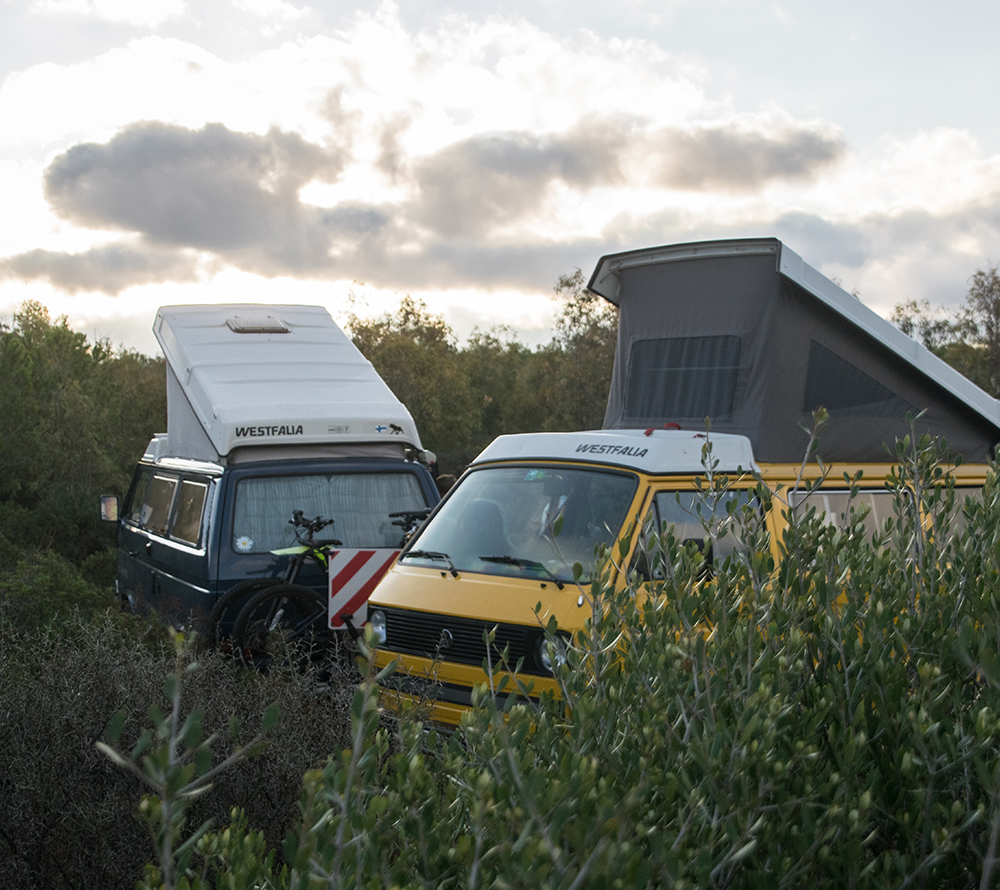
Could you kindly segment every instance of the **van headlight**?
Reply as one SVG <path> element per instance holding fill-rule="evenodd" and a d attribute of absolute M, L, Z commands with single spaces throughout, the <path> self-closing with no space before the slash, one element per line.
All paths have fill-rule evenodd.
<path fill-rule="evenodd" d="M 541 637 L 536 648 L 536 660 L 548 673 L 553 673 L 555 668 L 560 667 L 566 663 L 566 654 L 570 641 L 569 635 L 560 630 L 553 638 Z"/>
<path fill-rule="evenodd" d="M 372 630 L 378 645 L 382 645 L 386 642 L 387 636 L 386 615 L 381 609 L 375 609 L 369 613 L 368 619 L 368 623 Z"/>

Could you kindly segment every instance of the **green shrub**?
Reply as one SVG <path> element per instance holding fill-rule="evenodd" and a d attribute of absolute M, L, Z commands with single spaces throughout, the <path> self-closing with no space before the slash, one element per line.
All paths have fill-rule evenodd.
<path fill-rule="evenodd" d="M 855 510 L 839 528 L 801 507 L 783 539 L 777 566 L 767 555 L 733 555 L 706 581 L 701 555 L 664 535 L 653 540 L 650 561 L 663 569 L 644 603 L 640 581 L 615 594 L 600 580 L 585 592 L 595 611 L 588 631 L 577 636 L 558 675 L 562 695 L 497 707 L 504 689 L 479 688 L 480 705 L 454 734 L 437 740 L 404 713 L 393 731 L 378 725 L 371 676 L 354 703 L 354 744 L 305 779 L 302 825 L 284 844 L 288 880 L 268 879 L 287 887 L 481 886 L 514 887 L 975 887 L 997 885 L 1000 836 L 1000 657 L 1000 484 L 993 473 L 980 500 L 957 504 L 932 443 L 906 441 L 898 451 L 897 518 L 872 539 Z M 766 545 L 767 526 L 748 511 L 743 535 Z M 760 492 L 770 509 L 785 509 L 782 492 Z M 966 531 L 949 537 L 951 517 L 963 511 Z M 934 521 L 921 523 L 916 504 Z"/>
<path fill-rule="evenodd" d="M 458 731 L 440 736 L 426 730 L 415 710 L 380 716 L 371 659 L 354 697 L 349 734 L 341 696 L 337 732 L 324 737 L 333 755 L 305 773 L 299 818 L 270 819 L 256 794 L 298 790 L 288 748 L 323 725 L 328 696 L 311 680 L 263 678 L 209 657 L 184 676 L 185 698 L 204 712 L 206 734 L 231 712 L 252 729 L 274 690 L 297 690 L 281 704 L 284 719 L 264 754 L 222 774 L 211 794 L 182 806 L 179 842 L 212 814 L 218 828 L 205 832 L 167 869 L 149 868 L 145 886 L 298 888 L 415 886 L 482 887 L 996 887 L 1000 849 L 1000 480 L 992 472 L 980 499 L 958 503 L 934 443 L 905 441 L 897 452 L 896 517 L 872 538 L 856 509 L 837 526 L 801 506 L 781 539 L 777 561 L 769 555 L 767 525 L 753 509 L 743 513 L 741 535 L 757 545 L 729 557 L 707 578 L 702 554 L 667 535 L 650 535 L 647 561 L 662 579 L 613 592 L 607 580 L 622 551 L 607 555 L 600 577 L 583 592 L 593 608 L 591 623 L 573 641 L 557 674 L 560 694 L 510 699 L 497 664 Z M 99 737 L 104 721 L 75 716 L 70 690 L 85 689 L 87 702 L 128 698 L 130 714 L 159 697 L 156 687 L 175 667 L 133 655 L 84 683 L 32 676 L 8 659 L 0 688 L 52 688 L 43 737 L 70 748 L 58 731 L 59 719 L 78 723 L 73 739 Z M 39 768 L 32 780 L 51 804 L 46 827 L 84 819 L 66 790 Z M 134 850 L 111 857 L 121 871 L 101 886 L 115 886 L 141 875 Z M 759 490 L 765 509 L 787 511 L 787 492 Z M 140 790 L 123 779 L 106 811 L 123 812 L 122 797 Z M 124 723 L 123 745 L 149 723 L 136 716 Z M 40 833 L 39 849 L 64 853 L 54 834 Z M 126 684 L 114 694 L 95 694 L 101 683 Z M 115 838 L 140 827 L 120 818 Z M 110 762 L 88 769 L 108 781 Z M 47 884 L 71 883 L 50 869 Z M 714 490 L 726 489 L 729 479 L 713 478 Z M 959 511 L 966 528 L 950 532 Z M 0 838 L 18 823 L 7 817 Z"/>
<path fill-rule="evenodd" d="M 79 569 L 81 576 L 89 583 L 99 588 L 110 590 L 114 589 L 117 572 L 117 548 L 112 546 L 105 549 L 95 551 L 81 561 Z"/>
<path fill-rule="evenodd" d="M 155 848 L 137 807 L 144 789 L 135 777 L 117 767 L 95 748 L 116 711 L 125 710 L 121 743 L 131 747 L 149 724 L 148 707 L 161 702 L 164 679 L 174 669 L 174 655 L 163 628 L 113 611 L 87 618 L 76 613 L 48 626 L 27 627 L 12 622 L 0 610 L 0 859 L 6 888 L 133 888 L 143 875 L 144 864 L 152 860 Z M 215 734 L 210 750 L 220 762 L 231 753 L 230 718 L 237 718 L 251 738 L 269 706 L 277 704 L 285 718 L 272 730 L 266 750 L 220 775 L 211 790 L 194 801 L 188 818 L 196 825 L 210 818 L 219 829 L 229 823 L 231 809 L 238 806 L 273 850 L 297 821 L 302 775 L 348 742 L 351 684 L 336 682 L 329 688 L 318 688 L 314 678 L 278 669 L 265 676 L 247 671 L 217 653 L 200 654 L 198 669 L 185 674 L 186 711 L 203 711 L 205 736 Z"/>
<path fill-rule="evenodd" d="M 54 551 L 44 550 L 24 553 L 11 568 L 0 570 L 0 608 L 7 620 L 23 628 L 39 627 L 66 618 L 74 612 L 90 615 L 103 611 L 115 605 L 114 597 L 109 588 L 100 589 L 85 579 L 71 562 Z"/>

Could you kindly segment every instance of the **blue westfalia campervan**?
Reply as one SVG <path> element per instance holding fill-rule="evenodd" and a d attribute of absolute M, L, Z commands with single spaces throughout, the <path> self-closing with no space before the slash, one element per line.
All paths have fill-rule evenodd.
<path fill-rule="evenodd" d="M 140 462 L 123 503 L 106 505 L 118 524 L 118 592 L 124 606 L 139 611 L 155 611 L 162 619 L 179 626 L 201 626 L 222 593 L 241 580 L 280 576 L 290 556 L 280 553 L 295 543 L 292 511 L 335 521 L 326 531 L 346 549 L 374 553 L 377 558 L 352 560 L 353 571 L 380 574 L 402 544 L 403 531 L 397 513 L 426 511 L 440 499 L 430 469 L 434 456 L 424 450 L 409 412 L 322 307 L 245 305 L 163 306 L 156 316 L 154 331 L 167 363 L 168 432 L 154 436 Z M 331 584 L 320 565 L 306 565 L 297 581 L 322 593 Z M 360 589 L 370 590 L 378 577 L 361 579 Z"/>

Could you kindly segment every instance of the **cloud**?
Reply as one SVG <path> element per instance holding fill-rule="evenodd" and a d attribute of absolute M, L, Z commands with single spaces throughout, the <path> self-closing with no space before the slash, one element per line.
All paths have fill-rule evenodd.
<path fill-rule="evenodd" d="M 44 280 L 65 292 L 98 291 L 114 295 L 131 286 L 158 283 L 166 281 L 189 282 L 199 279 L 197 260 L 185 251 L 159 249 L 137 242 L 104 245 L 76 254 L 36 249 L 0 261 L 0 271 L 12 277 L 24 280 Z"/>
<path fill-rule="evenodd" d="M 152 243 L 211 251 L 239 265 L 272 274 L 323 267 L 330 239 L 369 232 L 380 224 L 379 212 L 352 204 L 333 213 L 301 203 L 298 192 L 311 180 L 334 181 L 345 165 L 341 151 L 311 144 L 297 134 L 272 129 L 263 136 L 232 131 L 220 124 L 210 124 L 198 130 L 148 121 L 128 127 L 105 144 L 89 143 L 77 145 L 53 160 L 45 174 L 45 193 L 52 207 L 62 217 L 78 225 L 141 234 Z"/>
<path fill-rule="evenodd" d="M 857 270 L 872 258 L 871 230 L 867 231 L 856 223 L 834 222 L 824 217 L 800 211 L 792 211 L 783 214 L 771 223 L 771 230 L 774 235 L 788 244 L 809 263 L 814 266 L 822 264 Z"/>
<path fill-rule="evenodd" d="M 593 189 L 651 187 L 665 191 L 757 192 L 774 182 L 810 179 L 846 155 L 844 140 L 828 128 L 787 123 L 767 129 L 765 121 L 755 121 L 753 129 L 741 120 L 696 128 L 656 127 L 650 120 L 607 116 L 588 119 L 561 133 L 536 135 L 525 132 L 504 132 L 478 135 L 458 141 L 411 164 L 418 195 L 412 209 L 416 220 L 445 236 L 479 237 L 498 227 L 516 225 L 544 207 L 558 186 L 580 193 Z M 398 127 L 387 138 L 386 165 L 396 175 L 400 167 Z"/>
<path fill-rule="evenodd" d="M 360 279 L 387 291 L 475 290 L 478 294 L 515 287 L 544 296 L 557 276 L 579 266 L 588 274 L 602 253 L 701 238 L 777 235 L 809 261 L 866 294 L 891 288 L 892 272 L 919 267 L 929 253 L 945 251 L 958 263 L 996 238 L 996 204 L 983 199 L 1000 179 L 1000 158 L 990 158 L 962 131 L 939 131 L 858 150 L 829 122 L 797 118 L 775 106 L 748 112 L 712 85 L 708 69 L 644 40 L 613 38 L 582 29 L 556 36 L 511 15 L 430 17 L 426 28 L 404 23 L 394 5 L 382 4 L 375 15 L 359 11 L 305 40 L 285 40 L 264 52 L 216 52 L 177 36 L 146 37 L 77 65 L 37 65 L 0 83 L 0 117 L 10 122 L 0 139 L 35 158 L 52 155 L 44 179 L 51 214 L 40 212 L 30 236 L 8 242 L 4 271 L 66 289 L 120 293 L 132 283 L 188 281 L 240 272 L 275 286 Z M 238 0 L 241 8 L 292 22 L 290 0 Z M 108 232 L 120 234 L 121 244 L 80 250 Z M 42 205 L 31 177 L 31 199 Z"/>
<path fill-rule="evenodd" d="M 627 168 L 637 145 L 654 146 L 647 121 L 595 119 L 558 133 L 496 132 L 472 136 L 421 157 L 406 156 L 401 138 L 408 121 L 401 117 L 385 124 L 374 168 L 398 186 L 393 199 L 377 203 L 340 196 L 325 207 L 302 202 L 299 192 L 314 181 L 337 183 L 351 159 L 345 150 L 321 147 L 297 134 L 273 129 L 262 135 L 235 132 L 217 123 L 196 130 L 153 121 L 131 125 L 105 143 L 83 143 L 56 157 L 45 172 L 45 192 L 55 213 L 78 225 L 139 235 L 151 244 L 208 251 L 238 268 L 271 276 L 285 274 L 326 278 L 362 275 L 383 283 L 409 284 L 413 276 L 457 284 L 498 276 L 508 283 L 524 284 L 524 263 L 494 262 L 496 256 L 533 255 L 538 244 L 575 243 L 581 239 L 564 234 L 538 239 L 526 224 L 547 210 L 557 196 L 642 184 L 643 169 L 630 184 Z M 111 267 L 108 287 L 120 287 L 121 271 Z M 773 177 L 784 169 L 758 161 L 757 166 Z M 788 140 L 778 145 L 758 144 L 759 154 L 780 150 Z M 699 157 L 702 180 L 711 165 Z M 330 107 L 342 114 L 340 102 L 331 100 Z"/>
<path fill-rule="evenodd" d="M 749 129 L 737 121 L 694 128 L 667 128 L 651 137 L 645 147 L 648 153 L 659 157 L 654 182 L 666 188 L 697 191 L 720 189 L 738 191 L 755 191 L 775 180 L 809 179 L 845 156 L 846 148 L 843 139 L 828 128 L 789 124 L 769 130 Z"/>
<path fill-rule="evenodd" d="M 282 0 L 234 0 L 233 4 L 237 9 L 263 19 L 275 19 L 293 21 L 301 18 L 306 15 L 306 11 Z"/>
<path fill-rule="evenodd" d="M 363 279 L 376 286 L 402 288 L 543 287 L 574 266 L 588 267 L 603 252 L 702 238 L 777 235 L 815 265 L 828 266 L 853 287 L 857 279 L 841 270 L 859 270 L 872 260 L 874 244 L 883 242 L 882 257 L 901 243 L 955 242 L 962 221 L 981 239 L 995 230 L 996 204 L 957 208 L 953 215 L 894 212 L 833 220 L 821 212 L 763 199 L 763 188 L 784 178 L 804 177 L 832 164 L 845 150 L 838 136 L 814 125 L 784 123 L 770 132 L 749 129 L 744 120 L 699 130 L 655 127 L 647 120 L 595 117 L 559 133 L 491 132 L 463 139 L 417 158 L 405 151 L 406 118 L 391 119 L 371 140 L 380 150 L 361 165 L 344 149 L 320 146 L 295 133 L 272 129 L 265 134 L 239 133 L 215 123 L 196 130 L 160 123 L 133 124 L 105 143 L 83 143 L 56 157 L 45 172 L 46 193 L 55 212 L 76 225 L 127 233 L 145 248 L 63 255 L 38 250 L 12 258 L 6 265 L 10 274 L 48 278 L 55 286 L 117 293 L 134 282 L 190 279 L 191 260 L 169 251 L 200 251 L 238 269 L 269 277 L 288 276 L 321 280 Z M 604 199 L 617 209 L 596 228 L 547 225 L 568 198 L 583 207 Z M 685 157 L 684 189 L 649 183 L 668 164 L 679 165 Z M 378 200 L 362 200 L 365 189 L 344 179 L 359 172 L 384 182 Z M 700 183 L 702 207 L 690 208 L 671 198 Z M 322 181 L 333 191 L 310 204 L 301 200 L 304 187 Z"/>
<path fill-rule="evenodd" d="M 414 209 L 417 219 L 442 234 L 471 237 L 484 234 L 495 226 L 513 223 L 540 207 L 553 183 L 560 182 L 576 190 L 608 184 L 620 179 L 618 152 L 614 141 L 600 132 L 593 134 L 578 129 L 564 134 L 537 136 L 526 133 L 502 133 L 477 136 L 458 142 L 416 162 L 414 174 L 419 194 Z"/>

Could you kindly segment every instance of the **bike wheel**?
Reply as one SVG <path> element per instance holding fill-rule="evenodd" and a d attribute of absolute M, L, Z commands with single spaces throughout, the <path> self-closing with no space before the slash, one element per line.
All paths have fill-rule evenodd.
<path fill-rule="evenodd" d="M 265 671 L 272 663 L 292 663 L 302 667 L 320 662 L 329 657 L 333 635 L 327 625 L 327 604 L 324 597 L 312 590 L 295 584 L 281 584 L 258 591 L 249 598 L 239 613 L 233 628 L 233 647 L 245 664 Z"/>
<path fill-rule="evenodd" d="M 263 590 L 283 583 L 281 578 L 258 578 L 256 579 L 245 579 L 236 583 L 219 596 L 203 626 L 202 635 L 203 644 L 206 648 L 213 649 L 224 645 L 229 642 L 231 634 L 228 632 L 247 598 Z"/>

